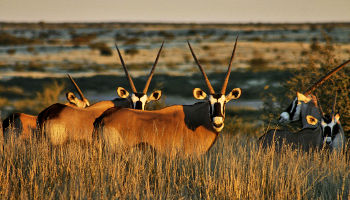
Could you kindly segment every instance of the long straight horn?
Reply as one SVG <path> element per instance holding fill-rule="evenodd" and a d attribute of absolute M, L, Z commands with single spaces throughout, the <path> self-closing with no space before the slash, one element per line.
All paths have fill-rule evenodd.
<path fill-rule="evenodd" d="M 75 87 L 78 93 L 81 98 L 81 100 L 82 100 L 86 99 L 83 94 L 82 92 L 72 77 L 68 74 L 67 75 L 68 77 L 71 81 Z"/>
<path fill-rule="evenodd" d="M 317 104 L 320 110 L 322 116 L 324 119 L 324 114 L 321 103 L 319 100 L 318 96 L 316 94 L 315 97 L 316 95 Z"/>
<path fill-rule="evenodd" d="M 133 92 L 133 93 L 137 93 L 137 91 L 132 79 L 128 72 L 128 71 L 125 65 L 124 61 L 117 45 L 117 41 L 115 44 L 120 60 L 124 70 L 126 76 L 129 82 L 131 88 Z"/>
<path fill-rule="evenodd" d="M 327 80 L 334 74 L 337 72 L 350 62 L 350 60 L 347 60 L 347 61 L 343 63 L 337 67 L 332 70 L 320 79 L 314 84 L 305 91 L 304 94 L 306 96 L 312 93 L 315 89 L 321 85 Z"/>
<path fill-rule="evenodd" d="M 235 53 L 238 37 L 238 35 L 237 35 L 234 46 L 231 57 L 228 68 L 224 82 L 222 86 L 221 93 L 221 94 L 225 95 L 226 89 L 230 75 L 231 72 L 231 68 L 233 60 Z"/>
<path fill-rule="evenodd" d="M 210 94 L 215 94 L 215 92 L 212 86 L 211 85 L 209 80 L 207 76 L 199 62 L 191 46 L 189 41 L 187 41 L 189 47 L 191 51 L 192 55 L 200 70 L 201 71 L 206 83 L 209 90 Z"/>
<path fill-rule="evenodd" d="M 336 106 L 337 96 L 337 90 L 336 92 L 333 105 L 332 110 L 332 114 L 335 115 L 336 113 L 335 114 L 336 110 Z"/>
<path fill-rule="evenodd" d="M 143 93 L 146 94 L 148 90 L 148 88 L 152 79 L 154 72 L 154 70 L 158 62 L 159 57 L 164 44 L 164 41 L 163 41 L 161 46 L 159 50 L 155 61 L 152 68 L 150 73 L 148 77 L 148 79 L 146 83 L 144 88 Z"/>

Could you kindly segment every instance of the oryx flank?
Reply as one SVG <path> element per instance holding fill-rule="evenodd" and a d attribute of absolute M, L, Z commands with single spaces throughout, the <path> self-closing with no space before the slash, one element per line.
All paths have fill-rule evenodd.
<path fill-rule="evenodd" d="M 321 106 L 319 107 L 321 115 L 321 120 L 318 120 L 317 117 L 310 115 L 306 115 L 306 123 L 310 124 L 314 128 L 304 128 L 299 131 L 295 133 L 285 130 L 280 130 L 274 129 L 270 130 L 264 135 L 259 139 L 263 147 L 271 146 L 273 143 L 276 145 L 276 149 L 279 150 L 283 144 L 290 145 L 294 148 L 301 148 L 306 151 L 312 148 L 314 149 L 323 147 L 324 146 L 331 149 L 338 150 L 342 150 L 344 146 L 345 142 L 345 136 L 339 120 L 339 114 L 335 114 L 335 110 L 336 100 L 335 100 L 333 105 L 332 114 L 328 115 L 323 115 L 323 112 Z"/>
<path fill-rule="evenodd" d="M 189 42 L 188 43 L 190 49 L 193 57 L 202 73 L 209 91 L 208 100 L 204 102 L 196 103 L 192 105 L 178 105 L 170 106 L 160 110 L 152 111 L 143 111 L 128 109 L 112 109 L 105 113 L 95 121 L 94 138 L 102 140 L 106 147 L 113 150 L 120 147 L 131 148 L 141 145 L 145 145 L 158 152 L 166 154 L 175 154 L 179 153 L 185 155 L 202 154 L 208 151 L 215 142 L 220 132 L 224 126 L 225 110 L 225 106 L 230 100 L 239 98 L 241 94 L 241 89 L 237 87 L 226 95 L 225 93 L 231 70 L 231 66 L 234 56 L 237 42 L 237 38 L 226 74 L 220 93 L 216 93 L 210 83 L 202 67 L 196 57 Z M 205 99 L 207 95 L 203 90 L 196 88 L 193 91 L 193 96 L 197 99 Z"/>
<path fill-rule="evenodd" d="M 278 151 L 285 145 L 290 145 L 293 149 L 300 148 L 306 151 L 317 148 L 322 147 L 323 137 L 322 131 L 320 125 L 320 121 L 315 117 L 311 115 L 306 115 L 306 122 L 315 128 L 304 128 L 299 131 L 295 133 L 285 130 L 272 129 L 258 139 L 263 148 L 265 148 L 274 144 L 277 151 Z"/>
<path fill-rule="evenodd" d="M 152 78 L 164 43 L 164 41 L 160 48 L 142 93 L 138 93 L 135 87 L 131 77 L 129 74 L 117 45 L 116 46 L 123 68 L 132 90 L 131 98 L 130 99 L 128 91 L 121 87 L 117 87 L 117 92 L 120 97 L 113 100 L 105 101 L 101 101 L 90 106 L 84 109 L 71 107 L 61 104 L 55 104 L 49 107 L 39 114 L 38 121 L 40 128 L 43 134 L 52 144 L 57 145 L 62 144 L 68 141 L 76 141 L 83 140 L 87 141 L 91 140 L 93 129 L 93 123 L 97 117 L 98 117 L 105 111 L 114 107 L 119 107 L 139 109 L 144 109 L 147 102 L 154 100 L 159 100 L 161 96 L 161 91 L 155 91 L 147 98 L 147 91 Z"/>
<path fill-rule="evenodd" d="M 14 113 L 12 114 L 11 114 L 4 120 L 2 124 L 3 130 L 3 136 L 6 141 L 9 138 L 10 134 L 15 134 L 15 136 L 21 139 L 25 140 L 30 138 L 33 131 L 37 130 L 37 116 L 27 114 L 23 113 Z M 90 105 L 89 101 L 85 98 L 82 92 L 76 83 L 68 73 L 67 75 L 68 77 L 71 81 L 81 98 L 82 99 L 78 99 L 72 92 L 68 92 L 66 93 L 66 97 L 68 101 L 65 105 L 70 106 L 75 106 L 80 108 L 84 108 Z"/>
<path fill-rule="evenodd" d="M 320 121 L 321 119 L 321 114 L 319 113 L 319 109 L 317 105 L 317 101 L 315 96 L 311 94 L 314 90 L 320 86 L 333 75 L 348 64 L 350 60 L 348 60 L 332 70 L 307 89 L 304 93 L 301 93 L 297 92 L 297 96 L 287 109 L 283 112 L 281 113 L 279 121 L 280 122 L 284 123 L 285 122 L 302 121 L 302 126 L 303 128 L 314 127 L 307 123 L 306 117 L 307 115 L 311 115 L 315 117 Z"/>

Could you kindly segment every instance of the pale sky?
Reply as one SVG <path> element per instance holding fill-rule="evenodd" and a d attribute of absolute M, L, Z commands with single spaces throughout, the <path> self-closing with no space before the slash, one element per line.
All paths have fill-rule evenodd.
<path fill-rule="evenodd" d="M 124 21 L 129 22 L 218 22 L 231 23 L 264 22 L 350 22 L 350 0 L 243 0 L 0 0 L 0 21 L 21 22 L 19 21 L 32 22 L 42 21 L 49 22 L 83 22 L 87 21 L 92 22 L 97 22 L 101 21 L 106 22 Z"/>

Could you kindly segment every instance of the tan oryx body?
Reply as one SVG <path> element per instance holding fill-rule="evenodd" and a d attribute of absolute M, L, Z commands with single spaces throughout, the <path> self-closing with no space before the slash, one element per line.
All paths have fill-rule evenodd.
<path fill-rule="evenodd" d="M 62 144 L 68 141 L 82 141 L 80 140 L 90 141 L 92 137 L 93 127 L 94 122 L 102 113 L 111 108 L 115 107 L 139 109 L 145 109 L 145 104 L 153 100 L 159 100 L 161 96 L 161 91 L 155 91 L 149 96 L 147 96 L 147 91 L 160 55 L 163 45 L 163 43 L 158 52 L 156 59 L 144 88 L 143 92 L 137 92 L 131 77 L 128 72 L 117 45 L 116 46 L 123 68 L 132 90 L 131 96 L 130 97 L 128 91 L 121 87 L 117 87 L 117 92 L 120 97 L 113 100 L 98 102 L 84 109 L 70 107 L 62 104 L 55 104 L 49 107 L 39 114 L 38 121 L 40 128 L 44 135 L 52 144 L 57 145 Z"/>
<path fill-rule="evenodd" d="M 30 138 L 32 133 L 37 129 L 37 116 L 27 114 L 23 113 L 15 113 L 11 114 L 4 120 L 2 125 L 3 129 L 3 135 L 6 140 L 10 135 L 10 134 L 14 134 L 20 139 L 26 140 Z M 66 95 L 68 101 L 65 105 L 74 107 L 83 108 L 84 108 L 90 105 L 89 101 L 86 99 L 80 89 L 70 75 L 68 75 L 68 76 L 81 98 L 82 99 L 78 99 L 72 92 L 67 92 Z"/>
<path fill-rule="evenodd" d="M 102 140 L 107 148 L 113 149 L 122 147 L 131 148 L 141 145 L 145 145 L 149 146 L 157 152 L 168 154 L 173 154 L 196 155 L 206 153 L 217 139 L 219 133 L 224 126 L 225 110 L 226 103 L 233 99 L 239 98 L 241 94 L 241 88 L 234 88 L 229 94 L 225 95 L 226 88 L 231 70 L 231 66 L 237 43 L 237 38 L 236 41 L 224 82 L 220 93 L 215 93 L 203 69 L 197 59 L 189 43 L 190 50 L 207 84 L 210 93 L 207 101 L 194 104 L 195 105 L 177 105 L 154 111 L 141 111 L 129 109 L 111 109 L 96 120 L 95 125 L 94 137 Z M 202 89 L 195 88 L 192 93 L 196 99 L 205 99 L 207 95 Z"/>

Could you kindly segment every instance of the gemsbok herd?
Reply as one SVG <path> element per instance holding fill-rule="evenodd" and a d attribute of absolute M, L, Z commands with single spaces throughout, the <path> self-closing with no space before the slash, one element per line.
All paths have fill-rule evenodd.
<path fill-rule="evenodd" d="M 239 88 L 235 88 L 226 93 L 227 87 L 236 50 L 238 37 L 235 41 L 225 77 L 220 90 L 215 91 L 210 82 L 189 41 L 187 43 L 192 56 L 202 75 L 207 87 L 207 93 L 199 88 L 193 88 L 193 97 L 199 100 L 204 100 L 191 105 L 175 105 L 156 110 L 145 110 L 145 106 L 148 102 L 160 100 L 162 94 L 160 90 L 154 91 L 148 97 L 147 92 L 160 56 L 164 43 L 162 43 L 143 89 L 138 91 L 135 86 L 117 44 L 115 45 L 123 69 L 131 89 L 130 93 L 122 87 L 117 87 L 117 93 L 120 98 L 90 104 L 76 83 L 70 75 L 68 76 L 80 96 L 79 100 L 71 91 L 66 94 L 68 102 L 64 104 L 58 103 L 51 105 L 35 116 L 19 113 L 10 114 L 3 122 L 3 137 L 6 142 L 10 136 L 25 140 L 35 137 L 49 141 L 53 145 L 60 145 L 73 141 L 85 141 L 89 142 L 98 141 L 106 148 L 113 151 L 119 148 L 131 149 L 140 145 L 149 147 L 156 152 L 169 155 L 179 154 L 188 155 L 200 155 L 205 153 L 213 146 L 224 126 L 226 104 L 230 101 L 240 98 L 243 91 Z M 287 123 L 301 120 L 302 129 L 297 132 L 292 132 L 287 130 L 271 129 L 261 136 L 258 141 L 261 147 L 265 148 L 274 145 L 278 150 L 284 145 L 289 145 L 293 148 L 301 148 L 305 150 L 321 148 L 325 146 L 337 150 L 343 150 L 345 143 L 345 136 L 340 121 L 340 117 L 336 110 L 336 92 L 331 114 L 325 114 L 316 96 L 312 95 L 315 89 L 350 62 L 350 59 L 332 70 L 303 92 L 297 92 L 296 98 L 285 111 L 280 114 L 279 123 Z"/>

